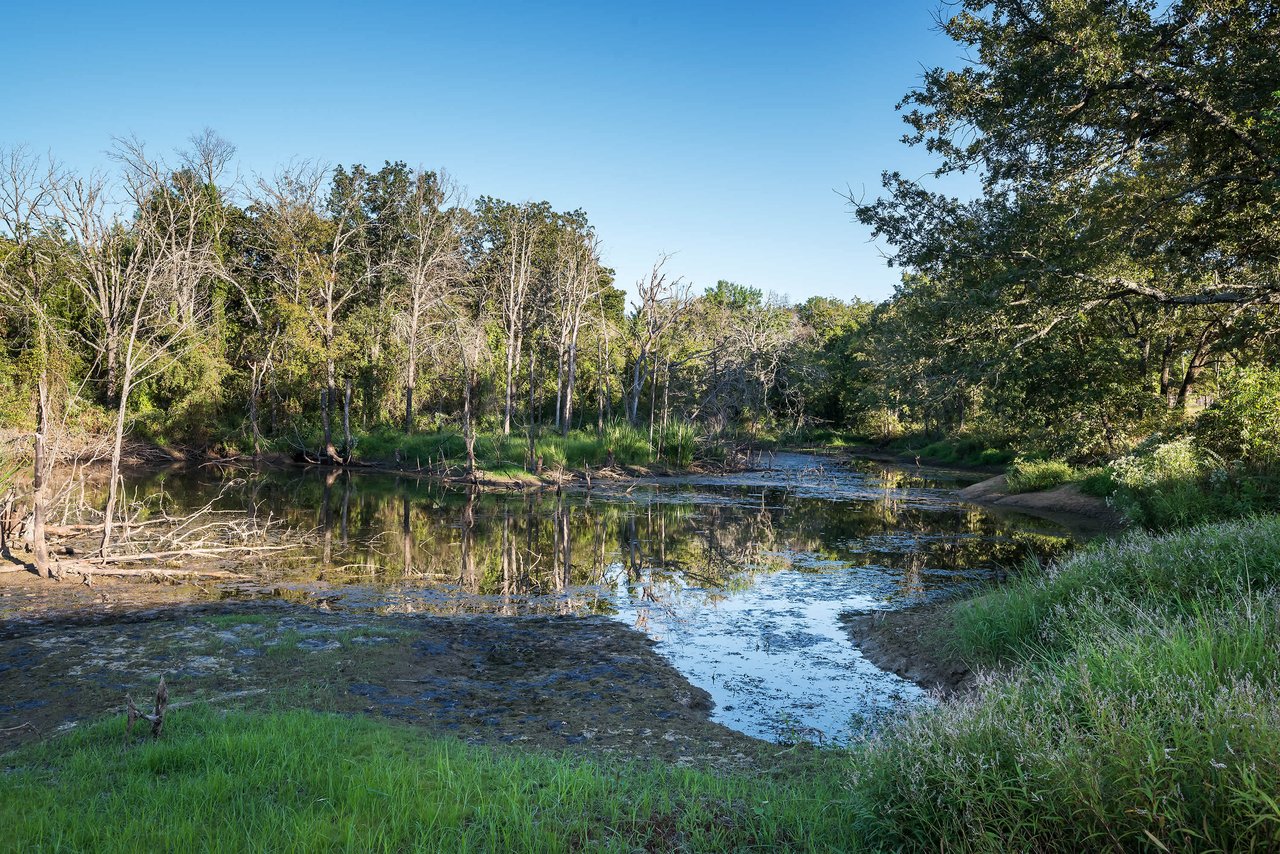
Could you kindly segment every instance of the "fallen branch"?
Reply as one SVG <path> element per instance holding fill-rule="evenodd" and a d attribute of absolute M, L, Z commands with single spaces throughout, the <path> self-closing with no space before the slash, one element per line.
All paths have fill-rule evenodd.
<path fill-rule="evenodd" d="M 166 708 L 168 704 L 168 696 L 166 682 L 162 675 L 155 697 L 152 715 L 145 715 L 138 710 L 131 696 L 126 693 L 127 719 L 126 733 L 130 734 L 135 723 L 139 720 L 144 720 L 151 723 L 151 732 L 153 739 L 158 738 L 162 730 Z"/>
<path fill-rule="evenodd" d="M 194 577 L 217 578 L 245 580 L 251 577 L 246 575 L 224 570 L 209 570 L 178 568 L 174 569 L 152 568 L 130 568 L 84 567 L 68 568 L 64 565 L 62 571 L 89 577 L 96 576 L 119 577 L 142 576 L 157 576 L 170 578 L 181 577 Z"/>
<path fill-rule="evenodd" d="M 190 548 L 132 554 L 109 555 L 92 558 L 90 562 L 97 564 L 104 563 L 159 560 L 164 560 L 176 557 L 199 556 L 213 556 L 234 553 L 246 553 L 276 551 L 293 549 L 299 546 L 291 544 L 265 546 L 234 546 L 207 548 Z"/>

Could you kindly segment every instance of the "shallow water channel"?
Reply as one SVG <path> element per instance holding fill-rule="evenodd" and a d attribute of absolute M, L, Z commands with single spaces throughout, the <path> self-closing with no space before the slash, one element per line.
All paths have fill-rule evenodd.
<path fill-rule="evenodd" d="M 1069 548 L 1071 534 L 1056 524 L 1010 514 L 997 515 L 957 499 L 954 490 L 975 478 L 948 472 L 794 454 L 762 456 L 759 470 L 738 474 L 599 483 L 589 491 L 474 493 L 406 475 L 309 471 L 182 470 L 142 477 L 129 486 L 133 496 L 180 511 L 207 505 L 246 510 L 307 532 L 303 549 L 241 569 L 254 579 L 221 588 L 226 598 L 282 598 L 336 612 L 467 614 L 603 614 L 649 634 L 676 668 L 715 699 L 714 720 L 759 739 L 843 741 L 869 720 L 927 699 L 918 687 L 863 660 L 837 619 L 842 613 L 905 607 L 931 600 L 1016 567 L 1029 555 L 1046 556 Z"/>

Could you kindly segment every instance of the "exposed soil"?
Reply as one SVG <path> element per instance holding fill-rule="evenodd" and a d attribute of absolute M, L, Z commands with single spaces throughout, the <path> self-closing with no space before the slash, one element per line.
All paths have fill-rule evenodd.
<path fill-rule="evenodd" d="M 144 705 L 163 674 L 173 703 L 205 701 L 219 707 L 256 708 L 309 707 L 333 712 L 376 715 L 475 743 L 505 743 L 609 757 L 655 759 L 704 767 L 754 767 L 780 749 L 710 722 L 711 699 L 654 652 L 649 638 L 607 618 L 378 616 L 324 612 L 290 605 L 266 603 L 230 608 L 215 605 L 151 608 L 110 615 L 94 610 L 72 619 L 6 621 L 0 625 L 0 750 L 121 711 L 126 692 Z"/>
<path fill-rule="evenodd" d="M 967 690 L 973 683 L 974 675 L 967 665 L 957 657 L 947 652 L 945 644 L 947 625 L 946 602 L 906 609 L 841 615 L 840 619 L 855 645 L 871 663 L 944 696 Z"/>
<path fill-rule="evenodd" d="M 1066 484 L 1040 492 L 1009 493 L 1005 475 L 999 475 L 960 490 L 958 494 L 964 500 L 983 505 L 1013 510 L 1065 522 L 1077 526 L 1083 525 L 1100 529 L 1114 529 L 1125 526 L 1125 519 L 1102 499 L 1082 493 L 1077 484 Z"/>

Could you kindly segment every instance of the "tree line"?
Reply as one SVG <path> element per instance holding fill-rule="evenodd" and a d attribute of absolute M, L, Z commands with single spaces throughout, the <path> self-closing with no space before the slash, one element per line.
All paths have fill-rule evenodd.
<path fill-rule="evenodd" d="M 629 301 L 602 260 L 599 237 L 584 211 L 557 211 L 547 202 L 511 202 L 485 195 L 469 202 L 448 174 L 390 161 L 378 169 L 297 163 L 251 182 L 229 180 L 235 148 L 207 130 L 174 157 L 156 157 L 137 140 L 116 140 L 107 172 L 80 173 L 15 147 L 0 157 L 0 399 L 5 423 L 33 435 L 37 495 L 63 436 L 88 433 L 108 436 L 112 472 L 101 549 L 110 548 L 125 437 L 245 453 L 290 450 L 313 462 L 344 464 L 369 433 L 455 430 L 465 439 L 467 468 L 476 468 L 476 435 L 602 433 L 609 424 L 624 424 L 651 443 L 674 422 L 694 423 L 705 433 L 805 423 L 809 399 L 821 384 L 794 356 L 808 333 L 803 310 L 753 288 L 722 281 L 698 294 L 661 255 Z"/>

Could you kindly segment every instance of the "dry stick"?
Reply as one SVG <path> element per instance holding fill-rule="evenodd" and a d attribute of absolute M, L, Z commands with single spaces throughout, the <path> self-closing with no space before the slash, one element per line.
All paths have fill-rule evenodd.
<path fill-rule="evenodd" d="M 173 569 L 153 568 L 109 568 L 93 567 L 88 569 L 63 567 L 64 571 L 90 578 L 96 576 L 119 577 L 142 576 L 156 576 L 168 578 L 199 577 L 245 580 L 252 577 L 226 570 Z"/>
<path fill-rule="evenodd" d="M 136 707 L 130 695 L 126 694 L 127 722 L 126 733 L 130 735 L 135 722 L 140 719 L 151 723 L 151 733 L 153 738 L 158 738 L 163 727 L 165 713 L 168 702 L 168 694 L 165 680 L 162 675 L 155 696 L 153 714 L 149 715 L 142 714 Z"/>

